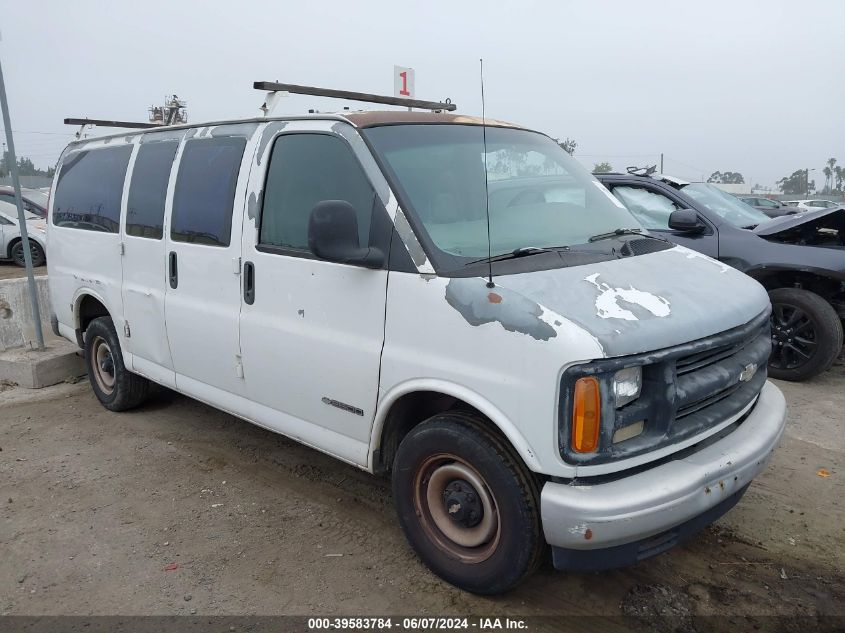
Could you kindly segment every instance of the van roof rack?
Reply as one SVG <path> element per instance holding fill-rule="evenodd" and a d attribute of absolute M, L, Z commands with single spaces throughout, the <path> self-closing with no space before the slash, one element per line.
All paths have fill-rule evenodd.
<path fill-rule="evenodd" d="M 156 123 L 144 122 L 134 122 L 81 118 L 64 118 L 64 124 L 81 126 L 76 133 L 76 138 L 80 139 L 84 130 L 88 126 L 108 127 L 134 129 L 147 129 L 152 128 L 165 127 L 164 125 Z"/>
<path fill-rule="evenodd" d="M 268 99 L 271 103 L 266 102 L 262 109 L 267 117 L 274 101 L 269 98 L 274 93 L 290 93 L 350 100 L 388 105 L 393 105 L 435 111 L 455 111 L 456 105 L 448 98 L 443 102 L 428 101 L 349 91 L 298 85 L 267 81 L 256 81 L 253 85 L 254 89 L 269 92 Z"/>

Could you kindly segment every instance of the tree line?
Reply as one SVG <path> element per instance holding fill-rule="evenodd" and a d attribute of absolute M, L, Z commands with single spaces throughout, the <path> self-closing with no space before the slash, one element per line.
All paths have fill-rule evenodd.
<path fill-rule="evenodd" d="M 36 168 L 33 162 L 30 158 L 21 156 L 17 160 L 18 170 L 20 176 L 37 176 L 52 177 L 55 172 L 55 168 L 51 166 L 44 170 Z M 6 177 L 10 175 L 10 159 L 9 152 L 6 151 L 0 161 L 0 178 Z"/>

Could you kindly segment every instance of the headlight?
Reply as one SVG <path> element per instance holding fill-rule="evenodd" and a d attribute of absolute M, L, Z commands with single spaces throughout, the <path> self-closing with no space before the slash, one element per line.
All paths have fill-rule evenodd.
<path fill-rule="evenodd" d="M 615 407 L 619 408 L 635 400 L 640 396 L 642 385 L 642 368 L 639 366 L 634 366 L 617 371 L 613 377 L 613 385 L 615 400 Z"/>

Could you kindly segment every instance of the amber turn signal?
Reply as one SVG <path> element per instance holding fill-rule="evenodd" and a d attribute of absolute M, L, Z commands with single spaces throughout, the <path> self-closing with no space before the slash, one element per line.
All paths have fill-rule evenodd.
<path fill-rule="evenodd" d="M 595 377 L 583 377 L 576 381 L 574 389 L 574 399 L 572 425 L 572 449 L 579 453 L 594 453 L 598 447 L 601 413 L 599 382 Z"/>

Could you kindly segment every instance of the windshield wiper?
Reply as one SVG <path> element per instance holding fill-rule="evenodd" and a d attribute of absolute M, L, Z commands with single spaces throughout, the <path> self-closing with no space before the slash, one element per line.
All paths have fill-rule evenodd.
<path fill-rule="evenodd" d="M 554 252 L 553 249 L 538 247 L 520 247 L 510 252 L 490 257 L 487 257 L 469 262 L 466 265 L 476 264 L 482 262 L 493 262 L 514 259 L 549 252 Z"/>
<path fill-rule="evenodd" d="M 642 229 L 636 228 L 618 228 L 610 232 L 597 234 L 590 237 L 588 241 L 592 243 L 598 241 L 624 235 L 642 235 L 645 237 L 649 237 L 642 233 Z"/>

